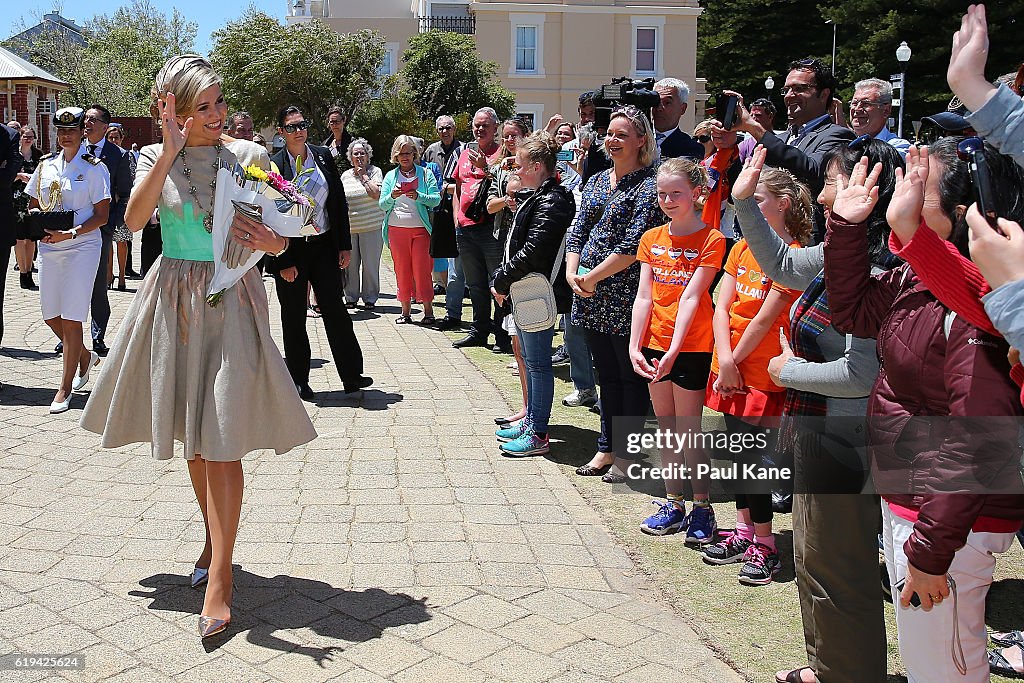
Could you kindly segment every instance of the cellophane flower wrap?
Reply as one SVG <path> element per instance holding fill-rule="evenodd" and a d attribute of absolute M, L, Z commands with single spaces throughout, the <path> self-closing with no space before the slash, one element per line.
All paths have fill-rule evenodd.
<path fill-rule="evenodd" d="M 262 257 L 263 252 L 252 250 L 238 243 L 231 235 L 231 225 L 236 212 L 235 203 L 243 205 L 248 216 L 258 215 L 264 224 L 279 235 L 286 237 L 298 237 L 316 233 L 311 223 L 315 207 L 313 199 L 293 182 L 285 180 L 280 174 L 252 165 L 246 167 L 236 164 L 230 170 L 226 165 L 218 170 L 215 200 L 213 237 L 215 272 L 206 300 L 210 306 L 216 306 L 222 299 L 226 291 L 236 284 Z M 297 179 L 305 173 L 312 173 L 312 168 L 299 174 Z"/>

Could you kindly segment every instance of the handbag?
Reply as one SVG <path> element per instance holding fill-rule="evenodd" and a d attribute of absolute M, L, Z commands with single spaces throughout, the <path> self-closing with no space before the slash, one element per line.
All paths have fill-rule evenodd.
<path fill-rule="evenodd" d="M 563 262 L 566 244 L 565 238 L 563 238 L 549 278 L 540 273 L 531 273 L 510 285 L 509 292 L 513 307 L 513 318 L 517 328 L 526 332 L 538 332 L 553 327 L 557 320 L 558 310 L 552 283 L 557 276 Z"/>
<path fill-rule="evenodd" d="M 47 230 L 60 231 L 71 230 L 74 226 L 74 211 L 52 210 L 57 206 L 62 206 L 62 195 L 59 181 L 55 181 L 51 184 L 49 197 L 46 206 L 40 202 L 41 211 L 37 211 L 26 214 L 25 220 L 27 239 L 35 241 L 41 240 L 47 236 Z M 41 199 L 41 173 L 37 172 L 37 194 Z"/>
<path fill-rule="evenodd" d="M 488 195 L 493 176 L 489 175 L 479 182 L 475 196 L 465 211 L 466 218 L 474 223 L 482 223 L 488 215 L 487 208 Z"/>
<path fill-rule="evenodd" d="M 430 240 L 429 251 L 431 258 L 455 258 L 459 256 L 456 237 L 454 217 L 450 201 L 442 200 L 441 204 L 434 213 Z"/>

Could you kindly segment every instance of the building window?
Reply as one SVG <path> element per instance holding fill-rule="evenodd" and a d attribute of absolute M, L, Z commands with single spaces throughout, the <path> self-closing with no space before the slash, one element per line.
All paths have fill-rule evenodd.
<path fill-rule="evenodd" d="M 543 105 L 527 104 L 517 104 L 515 117 L 528 123 L 531 130 L 535 131 L 542 121 L 543 109 Z"/>
<path fill-rule="evenodd" d="M 516 43 L 515 43 L 516 55 L 515 67 L 517 72 L 522 72 L 535 73 L 537 70 L 537 26 L 516 26 Z"/>
<path fill-rule="evenodd" d="M 544 64 L 544 32 L 545 14 L 521 14 L 513 13 L 508 15 L 510 24 L 510 56 L 508 77 L 535 78 L 544 77 L 545 73 Z"/>
<path fill-rule="evenodd" d="M 657 73 L 658 33 L 657 27 L 637 27 L 635 33 L 636 46 L 635 53 L 635 71 L 639 74 L 648 74 L 653 75 Z"/>
<path fill-rule="evenodd" d="M 390 42 L 385 44 L 384 58 L 381 65 L 378 75 L 382 77 L 390 76 L 397 73 L 398 61 L 397 55 L 399 46 L 398 42 Z"/>

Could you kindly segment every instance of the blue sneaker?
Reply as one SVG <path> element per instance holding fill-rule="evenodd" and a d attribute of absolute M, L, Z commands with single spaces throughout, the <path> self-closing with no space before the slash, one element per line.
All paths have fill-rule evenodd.
<path fill-rule="evenodd" d="M 541 438 L 532 430 L 528 430 L 516 439 L 501 444 L 500 449 L 505 455 L 516 456 L 545 455 L 549 453 L 549 441 L 547 437 Z"/>
<path fill-rule="evenodd" d="M 528 431 L 528 426 L 525 419 L 504 428 L 496 430 L 495 435 L 498 442 L 509 442 L 517 439 Z"/>
<path fill-rule="evenodd" d="M 687 518 L 683 504 L 667 500 L 663 503 L 652 501 L 652 503 L 659 506 L 659 511 L 643 521 L 640 526 L 642 532 L 653 535 L 666 535 L 683 530 L 686 526 Z"/>
<path fill-rule="evenodd" d="M 713 543 L 717 530 L 717 524 L 713 509 L 709 503 L 705 506 L 694 505 L 687 520 L 686 542 L 703 545 Z"/>

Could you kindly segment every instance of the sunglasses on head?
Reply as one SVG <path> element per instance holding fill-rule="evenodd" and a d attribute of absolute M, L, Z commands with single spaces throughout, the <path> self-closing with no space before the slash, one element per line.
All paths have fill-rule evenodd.
<path fill-rule="evenodd" d="M 289 124 L 282 126 L 282 129 L 287 133 L 291 134 L 299 131 L 308 129 L 310 127 L 310 123 L 304 120 L 295 123 Z"/>

